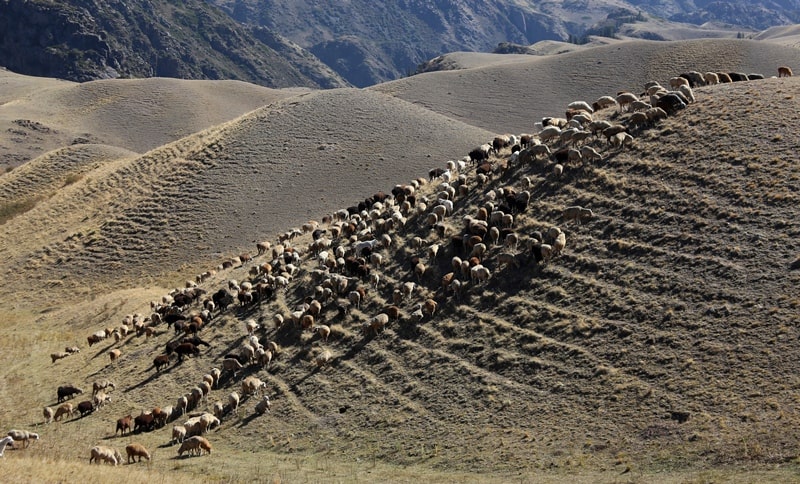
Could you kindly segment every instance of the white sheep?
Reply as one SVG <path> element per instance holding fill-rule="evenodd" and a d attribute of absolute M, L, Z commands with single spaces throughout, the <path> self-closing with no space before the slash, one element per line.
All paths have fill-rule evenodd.
<path fill-rule="evenodd" d="M 570 206 L 565 209 L 562 213 L 562 218 L 568 221 L 574 221 L 579 224 L 582 224 L 594 217 L 594 215 L 591 209 L 582 208 L 581 206 Z"/>
<path fill-rule="evenodd" d="M 594 111 L 601 109 L 603 109 L 614 106 L 617 104 L 616 100 L 610 96 L 603 96 L 599 98 L 594 102 Z"/>
<path fill-rule="evenodd" d="M 182 443 L 186 436 L 187 430 L 184 426 L 180 425 L 174 425 L 172 429 L 172 438 L 171 443 L 173 444 L 178 443 Z"/>
<path fill-rule="evenodd" d="M 593 148 L 589 146 L 584 146 L 580 148 L 580 152 L 582 159 L 590 162 L 593 161 L 600 161 L 602 158 L 600 154 Z"/>
<path fill-rule="evenodd" d="M 567 108 L 571 110 L 580 110 L 585 111 L 589 113 L 593 113 L 594 111 L 592 107 L 588 103 L 584 101 L 574 101 L 568 104 Z"/>
<path fill-rule="evenodd" d="M 23 448 L 27 448 L 29 446 L 30 440 L 39 440 L 39 434 L 23 430 L 12 429 L 7 433 L 8 437 L 12 438 L 16 442 L 23 442 Z"/>
<path fill-rule="evenodd" d="M 638 96 L 632 93 L 628 92 L 622 92 L 616 97 L 616 101 L 619 106 L 619 112 L 626 111 L 633 102 L 639 100 Z"/>
<path fill-rule="evenodd" d="M 677 89 L 681 86 L 684 85 L 689 86 L 690 84 L 688 79 L 687 79 L 683 77 L 677 76 L 669 79 L 669 85 L 671 89 Z"/>
<path fill-rule="evenodd" d="M 238 393 L 234 391 L 229 396 L 229 403 L 230 409 L 231 411 L 235 411 L 238 416 L 238 408 L 240 400 L 239 394 Z"/>
<path fill-rule="evenodd" d="M 696 102 L 696 99 L 693 93 L 693 91 L 691 87 L 687 85 L 683 85 L 678 88 L 679 93 L 680 92 L 692 103 Z"/>
<path fill-rule="evenodd" d="M 714 85 L 719 84 L 720 80 L 719 81 L 719 76 L 714 72 L 708 72 L 704 73 L 703 77 L 707 85 Z"/>
<path fill-rule="evenodd" d="M 43 415 L 45 419 L 45 424 L 50 423 L 53 421 L 54 417 L 54 410 L 50 407 L 44 407 L 43 410 Z"/>
<path fill-rule="evenodd" d="M 0 457 L 3 457 L 4 451 L 7 445 L 11 444 L 14 440 L 10 437 L 7 436 L 2 439 L 0 439 Z"/>
<path fill-rule="evenodd" d="M 472 282 L 477 284 L 486 281 L 490 278 L 491 274 L 488 268 L 480 264 L 473 266 L 470 270 L 470 277 Z"/>
<path fill-rule="evenodd" d="M 104 446 L 96 446 L 91 449 L 90 465 L 94 460 L 99 464 L 104 461 L 115 466 L 122 463 L 122 455 L 115 449 Z"/>

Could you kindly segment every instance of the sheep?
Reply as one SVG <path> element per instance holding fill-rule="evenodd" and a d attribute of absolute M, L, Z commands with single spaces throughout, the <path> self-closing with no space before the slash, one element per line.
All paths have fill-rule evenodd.
<path fill-rule="evenodd" d="M 787 66 L 779 66 L 778 69 L 778 77 L 792 77 L 793 73 L 791 68 Z"/>
<path fill-rule="evenodd" d="M 261 389 L 267 389 L 267 384 L 256 377 L 252 376 L 247 376 L 242 382 L 242 394 L 248 396 L 250 395 L 257 396 L 259 395 Z"/>
<path fill-rule="evenodd" d="M 470 277 L 472 282 L 477 284 L 486 281 L 490 278 L 491 274 L 488 268 L 480 264 L 473 266 L 470 270 Z"/>
<path fill-rule="evenodd" d="M 115 434 L 120 431 L 124 437 L 126 429 L 130 434 L 132 429 L 133 418 L 130 414 L 117 420 L 116 425 Z"/>
<path fill-rule="evenodd" d="M 120 358 L 121 354 L 120 350 L 115 348 L 115 349 L 110 350 L 109 353 L 110 361 L 113 362 Z"/>
<path fill-rule="evenodd" d="M 58 421 L 65 415 L 71 417 L 74 411 L 72 403 L 64 403 L 57 408 L 55 414 L 53 418 L 54 421 Z"/>
<path fill-rule="evenodd" d="M 328 365 L 332 360 L 332 354 L 329 350 L 325 350 L 318 354 L 315 358 L 314 362 L 318 368 L 321 368 Z"/>
<path fill-rule="evenodd" d="M 92 401 L 93 406 L 97 409 L 101 408 L 103 406 L 107 403 L 111 403 L 111 397 L 104 392 L 102 390 L 93 396 Z"/>
<path fill-rule="evenodd" d="M 584 146 L 580 148 L 580 153 L 583 160 L 592 161 L 600 161 L 602 158 L 600 154 L 593 148 L 589 146 Z"/>
<path fill-rule="evenodd" d="M 497 258 L 499 266 L 505 265 L 509 265 L 515 268 L 519 268 L 519 263 L 517 260 L 515 255 L 511 253 L 504 253 L 506 252 L 498 254 Z"/>
<path fill-rule="evenodd" d="M 712 72 L 706 72 L 703 76 L 705 81 L 707 85 L 715 85 L 720 83 L 720 81 L 719 77 L 716 73 Z"/>
<path fill-rule="evenodd" d="M 594 102 L 592 106 L 594 111 L 596 111 L 610 107 L 615 106 L 617 103 L 613 97 L 609 96 L 602 96 Z"/>
<path fill-rule="evenodd" d="M 67 352 L 54 352 L 56 353 L 51 353 L 50 358 L 51 356 L 52 363 L 55 363 L 56 361 L 67 357 L 71 354 Z"/>
<path fill-rule="evenodd" d="M 604 130 L 613 126 L 610 122 L 603 120 L 599 120 L 597 121 L 593 121 L 589 126 L 589 130 L 593 135 L 597 136 L 604 131 Z"/>
<path fill-rule="evenodd" d="M 677 89 L 682 85 L 690 86 L 689 85 L 689 80 L 686 78 L 678 76 L 669 79 L 669 84 L 671 89 Z"/>
<path fill-rule="evenodd" d="M 20 430 L 12 429 L 6 434 L 10 437 L 16 442 L 23 442 L 23 448 L 27 448 L 29 446 L 30 440 L 39 440 L 39 434 L 35 433 L 24 430 Z"/>
<path fill-rule="evenodd" d="M 323 342 L 327 342 L 330 335 L 331 331 L 330 327 L 326 325 L 318 325 L 313 328 L 312 329 L 316 331 Z"/>
<path fill-rule="evenodd" d="M 186 396 L 182 396 L 177 399 L 176 406 L 176 410 L 180 411 L 179 412 L 179 416 L 185 414 L 188 407 L 188 399 Z"/>
<path fill-rule="evenodd" d="M 181 457 L 184 452 L 188 452 L 192 455 L 201 455 L 205 450 L 208 454 L 212 454 L 212 447 L 209 441 L 203 437 L 199 436 L 193 436 L 186 439 L 182 442 L 177 454 Z"/>
<path fill-rule="evenodd" d="M 633 141 L 633 136 L 627 133 L 617 133 L 616 135 L 612 136 L 609 140 L 610 145 L 616 147 L 620 150 L 622 150 Z"/>
<path fill-rule="evenodd" d="M 89 461 L 90 465 L 94 460 L 100 465 L 101 460 L 114 466 L 119 465 L 122 461 L 122 455 L 115 449 L 104 446 L 94 446 L 90 452 L 91 456 Z"/>
<path fill-rule="evenodd" d="M 619 112 L 625 112 L 633 102 L 639 100 L 635 94 L 628 92 L 621 92 L 616 96 L 616 101 L 619 106 Z"/>
<path fill-rule="evenodd" d="M 58 402 L 60 403 L 69 398 L 74 397 L 74 395 L 83 393 L 83 389 L 69 385 L 61 386 L 57 388 Z"/>
<path fill-rule="evenodd" d="M 705 85 L 704 78 L 702 74 L 696 71 L 692 71 L 680 74 L 680 77 L 684 78 L 688 81 L 689 87 L 693 88 L 699 86 Z"/>
<path fill-rule="evenodd" d="M 43 410 L 43 417 L 45 418 L 45 422 L 43 423 L 47 424 L 52 422 L 54 417 L 54 410 L 50 407 L 44 407 Z"/>
<path fill-rule="evenodd" d="M 5 449 L 7 445 L 12 443 L 13 439 L 12 438 L 7 436 L 2 439 L 0 439 L 0 457 L 3 457 L 3 454 Z"/>
<path fill-rule="evenodd" d="M 696 102 L 696 99 L 693 93 L 693 92 L 692 88 L 688 86 L 683 85 L 678 88 L 678 92 L 682 93 L 687 99 L 690 103 L 692 103 Z"/>
<path fill-rule="evenodd" d="M 171 356 L 168 354 L 162 354 L 155 357 L 153 361 L 153 365 L 157 372 L 160 372 L 161 368 L 169 365 L 170 360 Z"/>
<path fill-rule="evenodd" d="M 87 337 L 87 340 L 90 348 L 93 344 L 98 343 L 104 339 L 106 339 L 108 336 L 105 331 L 98 331 Z"/>
<path fill-rule="evenodd" d="M 433 316 L 435 312 L 438 307 L 438 303 L 432 299 L 428 299 L 423 303 L 421 304 L 421 308 L 423 313 L 431 317 Z"/>
<path fill-rule="evenodd" d="M 260 326 L 256 321 L 252 319 L 249 319 L 245 321 L 245 328 L 246 332 L 250 335 L 253 335 L 260 327 Z"/>
<path fill-rule="evenodd" d="M 93 382 L 93 391 L 92 395 L 95 395 L 102 390 L 111 389 L 115 389 L 115 384 L 109 380 L 101 380 Z"/>
<path fill-rule="evenodd" d="M 221 378 L 221 371 L 220 369 L 216 367 L 212 367 L 209 373 L 212 377 L 213 378 L 212 387 L 218 387 L 220 376 Z"/>
<path fill-rule="evenodd" d="M 635 127 L 640 127 L 649 123 L 649 119 L 645 112 L 634 112 L 627 120 L 628 126 L 632 127 L 637 126 Z"/>
<path fill-rule="evenodd" d="M 256 404 L 255 408 L 255 412 L 259 414 L 269 413 L 271 405 L 269 397 L 265 394 L 260 401 Z"/>
<path fill-rule="evenodd" d="M 220 426 L 220 420 L 215 416 L 211 414 L 206 412 L 200 416 L 200 421 L 203 432 L 205 432 L 216 427 Z"/>
<path fill-rule="evenodd" d="M 137 443 L 133 443 L 126 446 L 125 448 L 127 455 L 127 463 L 130 464 L 134 462 L 141 462 L 141 458 L 144 457 L 147 461 L 151 461 L 151 456 L 145 447 Z M 138 456 L 138 461 L 136 459 Z"/>
<path fill-rule="evenodd" d="M 224 358 L 222 365 L 222 370 L 227 372 L 228 371 L 232 372 L 232 373 L 235 378 L 236 373 L 240 370 L 244 368 L 244 367 L 237 359 L 233 358 Z"/>
<path fill-rule="evenodd" d="M 238 408 L 240 400 L 239 394 L 235 391 L 230 394 L 228 398 L 230 410 L 234 411 L 238 414 Z"/>
<path fill-rule="evenodd" d="M 652 107 L 645 112 L 646 116 L 647 116 L 649 121 L 654 124 L 656 122 L 668 118 L 667 112 L 663 109 L 659 107 Z"/>
<path fill-rule="evenodd" d="M 570 206 L 565 209 L 562 213 L 562 219 L 569 221 L 574 221 L 579 224 L 582 224 L 594 217 L 592 210 L 590 209 L 583 208 L 579 206 Z"/>
<path fill-rule="evenodd" d="M 174 425 L 172 429 L 172 438 L 170 442 L 173 446 L 176 443 L 182 443 L 186 436 L 187 431 L 185 427 L 181 425 Z"/>
<path fill-rule="evenodd" d="M 155 418 L 152 413 L 142 411 L 141 414 L 134 418 L 133 432 L 149 431 L 153 430 L 155 423 Z"/>
<path fill-rule="evenodd" d="M 544 128 L 540 131 L 538 135 L 540 140 L 544 143 L 554 139 L 560 138 L 561 134 L 561 128 L 557 126 L 549 126 Z M 537 146 L 541 146 L 540 144 L 528 149 L 535 150 Z"/>
<path fill-rule="evenodd" d="M 377 336 L 380 331 L 389 323 L 389 316 L 384 313 L 380 313 L 373 317 L 364 325 L 363 330 L 365 334 L 372 332 Z"/>

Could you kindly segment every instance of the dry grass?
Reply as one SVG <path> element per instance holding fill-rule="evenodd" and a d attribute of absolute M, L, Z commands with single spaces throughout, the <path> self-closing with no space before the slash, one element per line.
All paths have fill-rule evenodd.
<path fill-rule="evenodd" d="M 223 482 L 252 479 L 254 468 L 263 481 L 522 482 L 630 482 L 793 481 L 797 472 L 796 322 L 798 246 L 796 123 L 798 80 L 781 79 L 697 89 L 698 103 L 654 129 L 639 133 L 633 150 L 607 152 L 596 167 L 570 167 L 560 180 L 529 166 L 515 168 L 457 201 L 450 227 L 485 203 L 487 190 L 510 186 L 521 189 L 524 175 L 533 179 L 531 207 L 514 222 L 522 236 L 560 224 L 567 236 L 567 250 L 547 265 L 537 265 L 523 255 L 519 270 L 498 266 L 496 246 L 484 261 L 494 275 L 480 286 L 468 283 L 459 298 L 438 288 L 456 250 L 415 216 L 393 234 L 397 248 L 385 251 L 379 288 L 370 290 L 362 306 L 343 317 L 331 305 L 322 316 L 334 331 L 328 343 L 286 325 L 277 330 L 270 322 L 275 312 L 286 314 L 313 291 L 315 261 L 304 257 L 299 274 L 287 291 L 251 307 L 233 306 L 200 333 L 213 346 L 157 374 L 151 365 L 173 333 L 86 346 L 86 336 L 101 328 L 118 326 L 125 314 L 150 312 L 148 304 L 197 274 L 280 233 L 421 175 L 514 125 L 491 124 L 523 93 L 517 64 L 431 75 L 371 89 L 294 94 L 263 108 L 139 155 L 127 150 L 86 144 L 52 150 L 0 177 L 0 195 L 6 203 L 32 195 L 48 196 L 0 226 L 2 272 L 0 396 L 0 428 L 34 428 L 43 438 L 28 449 L 8 451 L 3 465 L 11 476 L 35 476 L 39 481 L 113 479 L 121 469 L 88 465 L 88 448 L 99 443 L 120 448 L 134 440 L 154 451 L 153 463 L 124 467 L 130 480 L 178 481 L 195 477 Z M 268 383 L 273 413 L 256 417 L 251 398 L 209 435 L 215 450 L 211 457 L 176 459 L 167 428 L 123 437 L 113 436 L 114 421 L 125 414 L 173 404 L 244 340 L 243 321 L 251 317 L 266 324 L 260 335 L 280 343 L 281 351 L 269 370 L 248 369 Z M 40 407 L 56 405 L 55 388 L 68 382 L 84 387 L 103 377 L 116 381 L 112 404 L 88 416 L 43 426 Z M 392 289 L 414 279 L 410 258 L 418 254 L 430 268 L 412 297 L 401 302 L 403 318 L 376 335 L 364 333 L 361 325 L 392 302 Z M 611 85 L 605 93 L 640 84 L 613 71 L 613 49 L 597 51 L 609 71 L 586 70 L 584 87 L 595 77 Z M 782 53 L 743 42 L 731 70 L 760 70 L 745 60 L 755 53 L 765 63 Z M 560 220 L 561 209 L 577 203 L 592 208 L 597 217 L 582 226 Z M 221 271 L 202 286 L 210 292 L 247 276 L 248 266 Z M 439 84 L 460 76 L 475 89 L 456 92 L 451 105 L 436 97 Z M 504 72 L 508 96 L 483 97 L 482 82 Z M 414 236 L 444 245 L 435 262 L 408 245 Z M 198 411 L 240 389 L 239 376 L 225 379 Z M 440 302 L 435 317 L 410 318 L 416 304 L 430 297 Z M 419 103 L 470 122 L 462 123 L 381 92 L 407 97 L 414 82 Z M 48 355 L 76 343 L 82 352 L 52 364 Z M 86 116 L 106 104 L 87 84 Z M 690 59 L 699 62 L 732 47 L 712 42 L 707 54 L 692 52 Z M 642 58 L 673 59 L 672 45 L 654 53 L 648 43 Z M 76 105 L 75 92 L 58 103 L 55 89 L 44 98 L 54 105 Z M 771 92 L 781 91 L 781 124 L 772 122 L 776 109 Z M 334 358 L 320 369 L 311 360 L 327 349 Z M 435 197 L 438 184 L 425 185 L 417 195 Z M 308 233 L 291 242 L 301 249 L 312 241 Z M 110 365 L 107 354 L 115 346 L 123 358 Z M 562 107 L 576 94 L 570 90 L 555 101 Z M 485 122 L 492 132 L 472 127 Z"/>

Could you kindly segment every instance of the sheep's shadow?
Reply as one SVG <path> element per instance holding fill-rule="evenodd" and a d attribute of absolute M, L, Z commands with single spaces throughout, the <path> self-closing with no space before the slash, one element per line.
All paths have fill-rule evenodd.
<path fill-rule="evenodd" d="M 104 348 L 101 349 L 91 357 L 91 359 L 95 359 L 101 355 L 106 353 L 109 350 L 116 344 L 116 342 L 112 342 L 112 343 Z"/>
<path fill-rule="evenodd" d="M 244 418 L 240 419 L 240 421 L 236 427 L 241 428 L 247 425 L 256 418 L 260 416 L 262 416 L 256 412 L 253 412 L 253 413 Z"/>
<path fill-rule="evenodd" d="M 136 384 L 123 389 L 123 392 L 127 392 L 135 390 L 148 384 L 158 379 L 162 375 L 168 374 L 178 363 L 176 361 L 176 364 L 166 370 L 160 372 L 156 372 L 151 374 L 146 378 L 140 382 Z"/>

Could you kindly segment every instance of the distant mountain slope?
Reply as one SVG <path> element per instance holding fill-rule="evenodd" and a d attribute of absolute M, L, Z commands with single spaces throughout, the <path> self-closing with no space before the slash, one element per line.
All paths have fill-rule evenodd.
<path fill-rule="evenodd" d="M 17 166 L 52 150 L 73 144 L 100 143 L 142 153 L 196 132 L 232 119 L 259 107 L 296 94 L 302 90 L 277 90 L 239 81 L 189 81 L 165 78 L 102 80 L 80 83 L 25 76 L 0 69 L 0 169 Z"/>
<path fill-rule="evenodd" d="M 348 85 L 340 77 L 307 52 L 303 53 L 297 46 L 263 29 L 256 32 L 235 22 L 228 16 L 205 1 L 139 0 L 100 2 L 95 0 L 45 1 L 1 0 L 0 5 L 0 62 L 10 70 L 24 74 L 84 81 L 102 78 L 159 76 L 198 79 L 237 79 L 271 87 L 301 86 L 314 87 L 336 87 Z"/>
<path fill-rule="evenodd" d="M 631 1 L 617 0 L 550 2 L 527 0 L 452 0 L 385 2 L 362 0 L 328 3 L 303 0 L 211 0 L 241 22 L 265 26 L 311 51 L 355 86 L 362 87 L 407 76 L 417 70 L 417 66 L 438 56 L 457 51 L 492 52 L 501 42 L 527 46 L 543 40 L 580 41 L 588 34 L 632 36 L 654 40 L 678 40 L 691 38 L 730 37 L 777 25 L 800 21 L 797 0 L 775 1 L 771 0 L 724 2 L 665 0 L 653 1 Z M 634 22 L 639 24 L 633 28 L 626 26 Z"/>
<path fill-rule="evenodd" d="M 666 84 L 670 77 L 687 70 L 760 72 L 766 76 L 776 75 L 778 65 L 793 65 L 800 53 L 797 49 L 769 42 L 742 40 L 707 39 L 701 40 L 666 42 L 630 40 L 551 56 L 530 56 L 530 60 L 509 62 L 501 63 L 504 55 L 496 54 L 499 63 L 485 67 L 427 73 L 378 85 L 370 88 L 393 95 L 454 118 L 491 130 L 514 133 L 533 131 L 535 122 L 544 116 L 563 115 L 567 104 L 576 100 L 591 102 L 601 96 L 624 90 L 640 93 L 644 83 L 653 80 Z M 451 58 L 454 62 L 469 54 L 460 54 Z M 472 66 L 474 62 L 462 61 L 465 66 Z"/>

